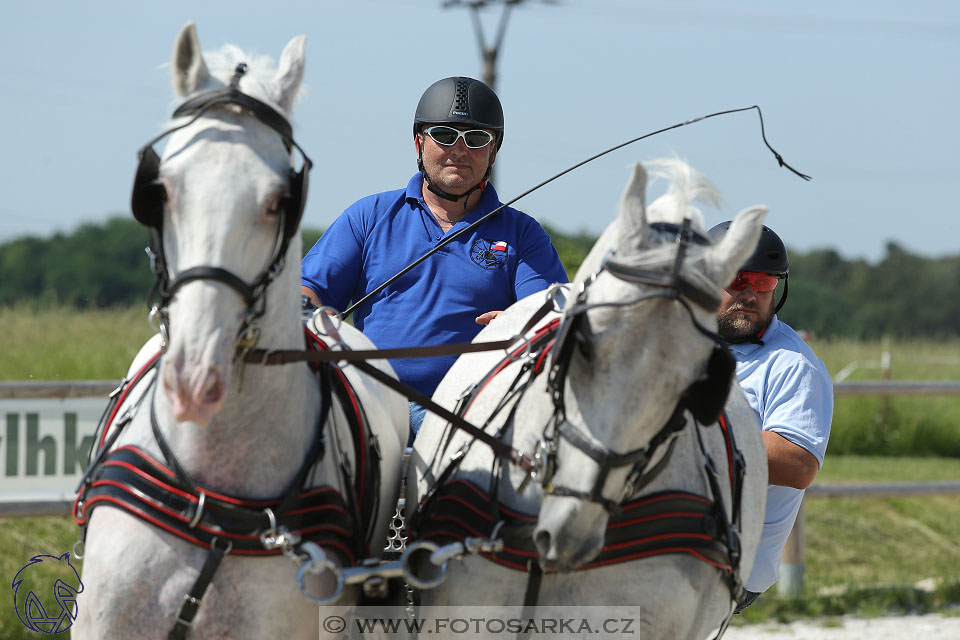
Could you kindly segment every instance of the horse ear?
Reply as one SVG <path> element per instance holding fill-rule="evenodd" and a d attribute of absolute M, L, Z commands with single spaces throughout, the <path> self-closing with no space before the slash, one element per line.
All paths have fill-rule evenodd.
<path fill-rule="evenodd" d="M 735 217 L 726 233 L 716 245 L 708 248 L 705 255 L 706 275 L 716 284 L 721 287 L 727 286 L 741 266 L 746 262 L 755 249 L 761 234 L 763 221 L 769 208 L 760 204 L 743 210 Z"/>
<path fill-rule="evenodd" d="M 643 165 L 639 162 L 634 164 L 634 170 L 621 199 L 619 214 L 620 220 L 621 234 L 618 245 L 628 252 L 632 249 L 634 251 L 640 246 L 646 226 L 646 195 L 647 173 Z"/>
<path fill-rule="evenodd" d="M 195 22 L 190 21 L 179 32 L 175 42 L 172 59 L 173 77 L 172 77 L 174 89 L 181 97 L 185 97 L 195 92 L 201 87 L 209 82 L 211 77 L 208 69 L 203 59 L 202 52 L 196 30 Z"/>
<path fill-rule="evenodd" d="M 291 39 L 282 52 L 278 69 L 275 78 L 275 95 L 271 97 L 283 110 L 289 113 L 292 108 L 294 99 L 300 87 L 304 73 L 306 36 L 302 34 Z"/>

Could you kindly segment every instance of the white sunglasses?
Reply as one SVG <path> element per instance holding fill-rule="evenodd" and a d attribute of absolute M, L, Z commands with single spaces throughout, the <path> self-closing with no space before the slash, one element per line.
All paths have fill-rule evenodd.
<path fill-rule="evenodd" d="M 461 131 L 452 127 L 440 125 L 436 125 L 425 128 L 423 132 L 428 135 L 437 143 L 443 146 L 453 146 L 461 137 L 468 148 L 475 149 L 482 148 L 488 145 L 494 138 L 493 134 L 484 130 L 475 130 Z"/>

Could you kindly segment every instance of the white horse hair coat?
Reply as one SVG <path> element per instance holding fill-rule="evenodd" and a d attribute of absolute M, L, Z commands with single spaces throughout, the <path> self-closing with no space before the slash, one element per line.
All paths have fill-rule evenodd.
<path fill-rule="evenodd" d="M 669 275 L 674 268 L 679 242 L 653 229 L 659 222 L 680 225 L 688 218 L 693 231 L 705 236 L 705 224 L 695 200 L 719 201 L 716 192 L 703 177 L 677 158 L 649 164 L 671 183 L 665 195 L 646 207 L 646 169 L 638 163 L 624 194 L 618 218 L 607 228 L 583 263 L 566 296 L 564 311 L 552 311 L 536 325 L 542 327 L 577 307 L 586 327 L 575 336 L 562 395 L 566 423 L 596 447 L 622 454 L 644 448 L 671 417 L 685 391 L 702 378 L 715 343 L 694 325 L 716 332 L 716 306 L 689 305 L 658 295 L 662 287 L 624 280 L 602 267 L 608 255 L 624 268 Z M 430 414 L 418 435 L 408 470 L 408 513 L 435 487 L 456 451 L 468 447 L 453 477 L 484 489 L 496 485 L 498 505 L 538 518 L 528 531 L 544 571 L 536 602 L 543 607 L 561 606 L 572 616 L 593 606 L 618 607 L 637 622 L 632 631 L 640 638 L 701 639 L 719 627 L 731 612 L 732 598 L 722 570 L 687 553 L 662 554 L 578 571 L 602 550 L 609 514 L 603 503 L 561 493 L 558 486 L 588 495 L 597 484 L 604 500 L 620 502 L 631 466 L 612 467 L 603 481 L 597 461 L 561 437 L 556 453 L 556 472 L 549 480 L 553 493 L 544 492 L 542 476 L 517 493 L 528 474 L 502 460 L 499 469 L 489 448 Z M 469 406 L 464 418 L 493 434 L 512 418 L 501 439 L 532 458 L 552 424 L 557 411 L 544 375 L 533 379 L 522 395 L 510 397 L 501 411 L 494 411 L 508 393 L 524 363 L 521 357 L 488 381 Z M 767 481 L 766 456 L 756 419 L 735 379 L 724 409 L 745 461 L 740 528 L 740 580 L 749 575 L 762 529 Z M 723 504 L 731 518 L 732 499 L 723 434 L 717 425 L 696 425 L 688 411 L 667 465 L 633 498 L 671 490 L 711 496 L 697 434 L 716 465 Z M 522 605 L 528 584 L 528 571 L 509 568 L 476 554 L 449 563 L 447 580 L 438 588 L 421 592 L 423 606 Z M 690 244 L 678 272 L 685 281 L 714 301 L 755 246 L 767 208 L 756 206 L 741 212 L 720 244 Z M 452 411 L 461 396 L 504 359 L 502 352 L 461 356 L 440 384 L 433 399 Z M 515 303 L 478 335 L 476 342 L 500 340 L 516 335 L 549 296 L 542 292 Z M 652 466 L 663 454 L 663 446 L 653 453 Z"/>
<path fill-rule="evenodd" d="M 317 433 L 322 404 L 316 376 L 305 363 L 276 366 L 244 365 L 242 385 L 233 368 L 238 336 L 252 310 L 237 291 L 215 279 L 197 279 L 177 288 L 168 306 L 169 340 L 148 396 L 136 391 L 125 401 L 128 408 L 139 404 L 114 446 L 133 445 L 161 461 L 165 460 L 151 431 L 151 403 L 161 431 L 181 465 L 198 486 L 247 500 L 267 500 L 281 496 L 301 468 Z M 191 124 L 170 133 L 159 167 L 159 181 L 166 195 L 162 218 L 162 242 L 171 278 L 199 265 L 224 270 L 252 284 L 269 265 L 283 230 L 280 211 L 290 188 L 291 151 L 278 131 L 237 106 L 220 105 L 205 112 Z M 116 508 L 98 508 L 91 514 L 87 530 L 82 576 L 84 586 L 73 638 L 165 638 L 209 551 Z M 318 606 L 305 598 L 297 587 L 297 563 L 282 555 L 255 557 L 227 553 L 207 589 L 188 633 L 189 638 L 316 638 L 320 636 Z M 239 90 L 288 117 L 303 77 L 305 36 L 294 37 L 284 49 L 276 68 L 231 46 L 209 58 L 220 62 L 208 68 L 192 22 L 178 33 L 172 59 L 173 85 L 181 100 L 237 82 Z M 408 417 L 405 400 L 349 366 L 343 371 L 353 385 L 382 453 L 380 472 L 381 484 L 375 529 L 367 542 L 375 555 L 381 551 L 398 492 L 402 449 L 407 439 Z M 295 230 L 277 275 L 265 288 L 258 346 L 267 349 L 304 350 L 305 342 L 299 295 L 300 234 Z M 338 486 L 343 482 L 337 468 L 341 460 L 358 469 L 345 420 L 327 420 L 325 454 L 307 486 Z M 359 350 L 375 347 L 357 331 L 345 325 L 340 330 L 344 343 Z M 159 350 L 159 338 L 145 345 L 131 371 Z M 248 63 L 248 73 L 230 76 L 240 62 Z M 314 592 L 329 592 L 330 584 L 308 584 Z M 392 374 L 387 362 L 374 363 Z M 344 412 L 335 404 L 331 417 Z"/>

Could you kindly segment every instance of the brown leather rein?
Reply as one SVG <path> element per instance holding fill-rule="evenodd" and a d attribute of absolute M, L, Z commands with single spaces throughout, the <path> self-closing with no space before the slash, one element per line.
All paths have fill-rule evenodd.
<path fill-rule="evenodd" d="M 430 411 L 489 446 L 497 456 L 504 458 L 528 473 L 533 473 L 538 467 L 533 459 L 435 402 L 430 398 L 369 363 L 368 360 L 440 356 L 510 349 L 519 342 L 520 346 L 514 350 L 520 353 L 529 348 L 529 342 L 525 336 L 549 311 L 555 308 L 555 295 L 551 295 L 526 323 L 517 336 L 498 341 L 368 350 L 331 349 L 326 351 L 251 349 L 242 357 L 246 364 L 277 365 L 301 362 L 327 362 L 339 368 L 338 362 L 348 362 L 364 373 Z M 332 336 L 337 337 L 335 329 Z"/>

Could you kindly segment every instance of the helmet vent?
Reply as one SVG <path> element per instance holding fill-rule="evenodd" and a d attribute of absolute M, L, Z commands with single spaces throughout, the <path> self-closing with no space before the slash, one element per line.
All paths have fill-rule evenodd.
<path fill-rule="evenodd" d="M 453 103 L 451 107 L 451 113 L 456 112 L 469 112 L 467 99 L 469 83 L 462 81 L 457 81 Z"/>

